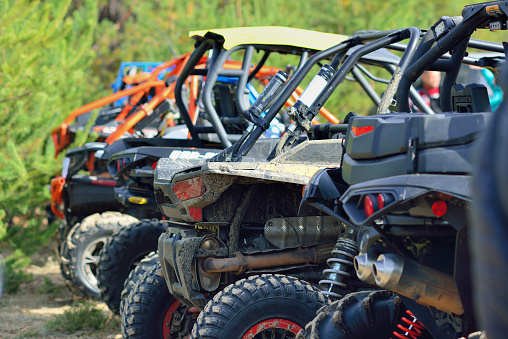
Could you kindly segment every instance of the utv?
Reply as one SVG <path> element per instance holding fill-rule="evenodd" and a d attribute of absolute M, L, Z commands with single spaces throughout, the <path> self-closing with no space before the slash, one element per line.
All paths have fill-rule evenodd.
<path fill-rule="evenodd" d="M 157 118 L 163 119 L 166 113 L 171 110 L 171 106 L 167 89 L 152 97 L 149 102 L 140 106 L 136 106 L 114 132 L 107 137 L 106 142 L 94 142 L 78 148 L 67 151 L 66 156 L 63 161 L 62 176 L 53 179 L 51 185 L 52 201 L 51 206 L 54 213 L 64 221 L 57 234 L 61 263 L 61 270 L 64 277 L 69 283 L 69 287 L 79 293 L 87 294 L 87 288 L 93 289 L 94 273 L 88 268 L 83 267 L 73 276 L 72 272 L 69 251 L 75 248 L 73 243 L 67 244 L 70 230 L 85 217 L 92 215 L 84 224 L 82 228 L 87 229 L 93 226 L 100 217 L 99 213 L 106 211 L 122 211 L 122 205 L 118 203 L 114 197 L 114 187 L 120 183 L 111 178 L 105 169 L 100 166 L 94 154 L 103 150 L 106 145 L 121 137 L 126 130 L 139 127 L 139 131 L 152 122 Z M 139 86 L 123 90 L 75 111 L 57 130 L 53 131 L 53 136 L 57 152 L 66 145 L 65 141 L 69 136 L 67 127 L 79 110 L 86 111 L 103 105 L 107 102 L 112 103 L 117 99 L 129 94 L 135 93 L 145 95 L 148 88 L 160 87 L 159 83 L 166 87 L 164 81 L 152 81 L 148 80 Z M 119 213 L 109 213 L 106 224 L 122 222 L 134 222 L 136 218 L 123 216 Z M 86 244 L 83 253 L 89 253 L 92 260 L 96 247 L 103 243 L 102 236 L 98 233 L 93 239 L 91 245 Z M 156 77 L 163 68 L 178 66 L 186 61 L 186 56 L 155 68 L 151 76 Z M 134 139 L 133 142 L 139 145 L 147 144 L 146 139 Z M 177 74 L 181 71 L 181 67 L 177 67 L 168 75 Z M 144 100 L 136 99 L 137 104 L 142 104 Z M 139 217 L 146 217 L 151 215 L 140 214 Z M 85 170 L 89 175 L 82 175 Z M 88 283 L 89 277 L 93 283 Z M 93 259 L 89 264 L 94 264 Z M 170 85 L 166 88 L 175 87 Z M 152 105 L 152 109 L 147 109 Z"/>
<path fill-rule="evenodd" d="M 348 248 L 340 246 L 329 269 L 323 272 L 326 278 L 322 283 L 334 293 L 340 292 L 348 283 L 343 277 L 354 274 L 374 290 L 348 294 L 319 311 L 317 316 L 307 327 L 300 337 L 315 338 L 427 337 L 440 338 L 459 338 L 481 329 L 476 319 L 471 292 L 469 241 L 472 153 L 485 126 L 492 116 L 486 87 L 479 84 L 455 84 L 461 63 L 490 68 L 498 75 L 501 64 L 506 62 L 507 45 L 471 40 L 471 34 L 477 29 L 506 29 L 508 1 L 470 5 L 465 7 L 461 17 L 442 17 L 427 31 L 402 78 L 396 96 L 399 111 L 408 113 L 394 113 L 370 117 L 353 117 L 349 123 L 341 168 L 324 169 L 314 175 L 306 188 L 301 208 L 303 215 L 313 207 L 329 215 L 338 222 L 347 222 L 356 235 L 350 241 L 358 250 L 346 253 Z M 446 74 L 440 90 L 443 114 L 430 115 L 410 113 L 408 95 L 409 87 L 425 69 L 442 71 Z M 467 56 L 470 48 L 500 53 L 499 57 L 484 57 L 475 60 Z"/>
<path fill-rule="evenodd" d="M 338 134 L 346 130 L 346 125 L 311 126 L 311 122 L 332 92 L 350 74 L 366 91 L 376 104 L 380 103 L 378 94 L 368 85 L 365 76 L 386 83 L 390 81 L 374 77 L 366 67 L 373 64 L 399 74 L 398 57 L 380 48 L 393 44 L 392 49 L 407 50 L 401 66 L 406 64 L 415 48 L 420 35 L 419 30 L 413 28 L 392 32 L 374 33 L 356 36 L 324 51 L 316 53 L 300 67 L 274 98 L 259 109 L 244 109 L 244 115 L 256 125 L 244 134 L 237 143 L 203 165 L 178 171 L 173 171 L 170 159 L 160 159 L 156 168 L 154 185 L 156 199 L 163 213 L 172 220 L 171 226 L 159 240 L 159 256 L 165 281 L 157 273 L 157 268 L 153 267 L 142 277 L 129 297 L 122 315 L 124 334 L 151 337 L 181 334 L 189 328 L 176 325 L 173 314 L 186 315 L 188 311 L 201 311 L 212 297 L 218 302 L 224 286 L 244 277 L 253 277 L 237 282 L 235 286 L 224 290 L 224 301 L 233 293 L 259 288 L 259 296 L 274 297 L 282 291 L 289 300 L 273 299 L 262 306 L 266 312 L 259 312 L 245 304 L 230 304 L 237 312 L 246 316 L 251 320 L 232 323 L 230 328 L 241 326 L 242 335 L 248 332 L 243 325 L 251 327 L 268 319 L 263 325 L 270 332 L 291 328 L 298 331 L 324 302 L 323 296 L 307 284 L 294 278 L 272 274 L 280 272 L 302 279 L 317 282 L 338 236 L 345 235 L 346 227 L 319 213 L 307 218 L 297 218 L 297 211 L 303 186 L 314 172 L 322 167 L 340 165 L 341 139 Z M 316 63 L 324 62 L 329 58 L 333 58 L 331 65 L 324 65 L 297 102 L 287 110 L 294 121 L 281 140 L 275 142 L 259 138 L 272 118 L 277 114 L 293 91 Z M 297 311 L 284 321 L 276 321 L 281 310 L 272 311 L 279 300 L 286 310 L 293 308 Z M 312 130 L 314 135 L 328 140 L 309 140 L 299 135 L 306 130 Z M 409 48 L 396 43 L 410 37 Z M 215 304 L 204 311 L 222 310 L 221 305 Z M 193 322 L 193 317 L 188 315 L 183 322 L 187 326 Z M 261 116 L 256 112 L 262 112 L 269 107 L 267 114 Z M 220 60 L 226 60 L 227 54 L 220 54 Z M 253 276 L 262 273 L 272 273 L 266 276 Z M 364 46 L 359 45 L 372 40 L 377 40 Z M 387 90 L 397 85 L 395 80 Z M 229 310 L 224 309 L 224 315 L 228 317 Z M 306 41 L 301 34 L 299 43 Z M 229 332 L 220 333 L 227 338 Z M 244 300 L 248 304 L 255 299 Z"/>
<path fill-rule="evenodd" d="M 169 79 L 176 74 L 177 65 L 185 61 L 185 55 L 177 59 L 165 63 L 143 62 L 122 63 L 116 81 L 112 86 L 114 90 L 112 94 L 74 110 L 69 115 L 60 125 L 51 132 L 56 156 L 74 141 L 76 132 L 85 128 L 93 110 L 102 108 L 91 127 L 91 131 L 98 133 L 98 141 L 104 141 L 118 126 L 125 119 L 132 113 L 134 109 L 148 102 L 155 95 L 161 92 L 165 85 L 165 79 Z M 144 72 L 138 73 L 139 69 Z"/>

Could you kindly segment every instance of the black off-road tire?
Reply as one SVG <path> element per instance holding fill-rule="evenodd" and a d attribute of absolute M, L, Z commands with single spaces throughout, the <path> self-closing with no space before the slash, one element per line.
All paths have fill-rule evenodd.
<path fill-rule="evenodd" d="M 189 309 L 170 294 L 168 288 L 160 270 L 161 266 L 158 262 L 148 270 L 138 281 L 123 306 L 121 315 L 122 319 L 122 333 L 125 338 L 159 339 L 174 338 L 183 338 L 189 336 L 194 321 L 194 317 L 186 311 Z"/>
<path fill-rule="evenodd" d="M 159 258 L 157 252 L 151 252 L 137 264 L 135 268 L 130 272 L 128 278 L 125 280 L 122 292 L 121 293 L 121 299 L 119 311 L 121 315 L 123 312 L 124 304 L 126 303 L 130 293 L 134 288 L 136 284 L 145 273 L 153 266 L 159 264 Z"/>
<path fill-rule="evenodd" d="M 134 289 L 137 283 L 148 270 L 153 266 L 160 267 L 159 260 L 157 252 L 152 252 L 139 262 L 134 269 L 130 272 L 129 277 L 125 280 L 124 287 L 121 294 L 121 300 L 120 307 L 119 311 L 122 323 L 122 334 L 123 338 L 127 338 L 130 336 L 125 332 L 126 326 L 124 325 L 125 319 L 129 319 L 131 310 L 128 306 L 128 300 L 129 296 Z"/>
<path fill-rule="evenodd" d="M 59 231 L 61 232 L 61 244 L 59 249 L 60 263 L 60 267 L 61 273 L 65 280 L 66 284 L 73 293 L 80 294 L 80 290 L 73 280 L 70 267 L 71 259 L 69 244 L 72 243 L 72 239 L 74 232 L 80 228 L 82 223 L 84 228 L 88 228 L 92 225 L 96 223 L 101 216 L 102 215 L 98 213 L 96 213 L 84 218 L 81 223 L 77 223 L 69 230 L 65 232 L 65 230 L 61 228 Z"/>
<path fill-rule="evenodd" d="M 168 225 L 168 221 L 153 219 L 145 219 L 120 229 L 111 236 L 100 252 L 100 261 L 97 268 L 97 278 L 101 299 L 105 301 L 109 309 L 115 313 L 118 313 L 121 300 L 121 294 L 124 283 L 137 263 L 148 254 L 156 250 L 159 236 L 165 231 Z"/>
<path fill-rule="evenodd" d="M 70 257 L 69 250 L 67 245 L 67 241 L 63 241 L 60 246 L 59 251 L 60 272 L 68 285 L 72 284 L 72 277 L 70 273 Z"/>
<path fill-rule="evenodd" d="M 75 293 L 84 297 L 93 298 L 99 298 L 100 292 L 97 284 L 96 273 L 96 269 L 99 262 L 99 253 L 103 246 L 111 235 L 117 230 L 139 220 L 129 215 L 116 212 L 103 212 L 96 220 L 93 214 L 95 222 L 84 222 L 77 224 L 69 234 L 67 244 L 69 251 L 69 269 L 72 279 L 72 289 Z"/>
<path fill-rule="evenodd" d="M 347 295 L 341 299 L 321 308 L 318 312 L 316 317 L 298 334 L 297 339 L 326 339 L 330 338 L 337 339 L 349 338 L 360 339 L 383 338 L 391 338 L 398 322 L 401 316 L 401 311 L 404 307 L 399 296 L 394 295 L 387 291 L 383 290 L 376 291 L 368 291 L 352 293 Z"/>
<path fill-rule="evenodd" d="M 65 223 L 61 223 L 57 231 L 55 237 L 57 242 L 57 246 L 59 256 L 58 258 L 60 266 L 60 271 L 63 277 L 66 281 L 71 279 L 69 268 L 69 253 L 66 242 L 66 239 L 69 232 L 70 231 Z"/>
<path fill-rule="evenodd" d="M 289 276 L 279 275 L 262 275 L 240 280 L 221 291 L 209 302 L 199 316 L 193 329 L 191 338 L 206 338 L 235 339 L 244 337 L 257 338 L 263 335 L 273 338 L 294 338 L 300 329 L 315 317 L 316 311 L 327 303 L 323 294 L 309 284 Z"/>

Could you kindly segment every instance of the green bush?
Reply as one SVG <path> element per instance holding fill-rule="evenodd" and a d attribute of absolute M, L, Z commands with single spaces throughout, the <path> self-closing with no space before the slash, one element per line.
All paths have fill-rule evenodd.
<path fill-rule="evenodd" d="M 98 308 L 96 303 L 89 301 L 75 304 L 68 310 L 66 310 L 63 314 L 54 316 L 54 318 L 46 323 L 45 326 L 48 331 L 64 333 L 68 334 L 83 330 L 94 331 L 105 329 L 107 327 L 115 328 L 119 327 L 119 321 L 117 317 L 112 316 L 108 317 L 103 311 Z"/>
<path fill-rule="evenodd" d="M 46 277 L 44 277 L 42 286 L 36 291 L 39 294 L 53 294 L 59 292 L 59 287 L 56 286 L 50 278 Z"/>
<path fill-rule="evenodd" d="M 22 283 L 28 282 L 33 280 L 33 275 L 25 273 L 23 269 L 30 263 L 30 259 L 26 257 L 24 253 L 20 250 L 16 250 L 13 254 L 7 257 L 5 261 L 6 263 L 6 271 L 5 288 L 5 292 L 10 294 L 15 293 L 18 291 Z"/>
<path fill-rule="evenodd" d="M 48 180 L 59 170 L 61 159 L 54 159 L 54 151 L 48 142 L 49 132 L 72 110 L 88 101 L 97 90 L 87 73 L 95 58 L 93 47 L 94 36 L 97 25 L 97 0 L 80 1 L 81 7 L 70 11 L 71 0 L 48 1 L 10 0 L 0 2 L 0 146 L 0 155 L 4 160 L 0 170 L 0 248 L 15 249 L 21 253 L 7 258 L 8 274 L 8 291 L 16 291 L 22 273 L 17 271 L 30 262 L 22 258 L 38 250 L 40 246 L 46 244 L 54 233 L 57 225 L 46 226 L 44 210 L 49 200 Z M 9 281 L 16 282 L 9 286 Z"/>

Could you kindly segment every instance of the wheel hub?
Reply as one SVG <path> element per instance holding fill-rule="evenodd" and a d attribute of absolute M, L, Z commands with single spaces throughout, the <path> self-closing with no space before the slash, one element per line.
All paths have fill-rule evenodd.
<path fill-rule="evenodd" d="M 164 339 L 182 339 L 186 338 L 190 336 L 190 330 L 196 318 L 191 314 L 188 313 L 188 307 L 181 303 L 180 301 L 176 300 L 168 309 L 164 317 L 162 329 Z"/>
<path fill-rule="evenodd" d="M 270 338 L 277 339 L 284 339 L 295 338 L 299 331 L 302 330 L 302 327 L 295 323 L 291 321 L 283 319 L 269 319 L 260 322 L 256 324 L 247 331 L 241 339 L 266 338 L 268 334 Z"/>
<path fill-rule="evenodd" d="M 99 263 L 100 259 L 100 252 L 107 240 L 107 237 L 103 237 L 95 240 L 86 246 L 83 252 L 82 265 L 83 276 L 84 276 L 88 285 L 91 290 L 97 290 L 98 294 L 98 283 L 96 275 L 97 273 L 97 267 Z"/>

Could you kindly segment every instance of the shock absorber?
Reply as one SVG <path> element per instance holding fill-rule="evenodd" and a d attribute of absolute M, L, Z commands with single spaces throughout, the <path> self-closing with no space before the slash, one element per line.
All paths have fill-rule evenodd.
<path fill-rule="evenodd" d="M 410 310 L 406 310 L 406 313 L 409 317 L 409 319 L 403 316 L 401 318 L 401 323 L 397 324 L 397 330 L 394 331 L 393 334 L 396 338 L 405 339 L 416 339 L 422 335 L 422 330 L 426 327 L 419 321 L 417 319 Z M 401 330 L 403 332 L 397 332 Z"/>
<path fill-rule="evenodd" d="M 326 261 L 330 268 L 323 270 L 324 280 L 319 281 L 319 285 L 323 291 L 321 292 L 333 300 L 342 298 L 345 289 L 348 286 L 343 282 L 346 277 L 350 277 L 353 270 L 353 259 L 358 253 L 358 249 L 356 241 L 346 238 L 339 238 L 333 250 L 331 251 L 332 257 Z"/>

